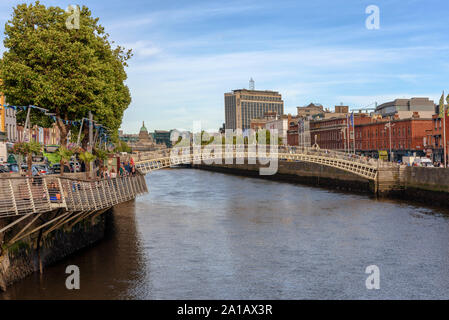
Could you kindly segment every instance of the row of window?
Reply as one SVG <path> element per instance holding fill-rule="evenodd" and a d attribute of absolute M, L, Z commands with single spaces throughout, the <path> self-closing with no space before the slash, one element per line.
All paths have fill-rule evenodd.
<path fill-rule="evenodd" d="M 283 106 L 283 104 L 277 103 L 267 103 L 249 102 L 242 102 L 241 105 L 242 107 L 247 108 L 253 109 L 258 108 L 266 107 L 275 108 L 279 108 Z"/>
<path fill-rule="evenodd" d="M 442 119 L 440 118 L 435 118 L 437 119 L 433 119 L 434 125 L 435 130 L 439 128 L 440 130 L 442 127 Z"/>
<path fill-rule="evenodd" d="M 269 96 L 260 96 L 246 95 L 242 95 L 241 98 L 243 100 L 249 100 L 266 101 L 282 101 L 281 97 Z"/>
<path fill-rule="evenodd" d="M 358 142 L 356 140 L 356 148 L 359 149 L 365 150 L 384 149 L 388 149 L 391 147 L 390 146 L 389 142 L 385 141 L 371 141 L 366 143 Z M 411 142 L 406 140 L 402 140 L 404 141 L 392 141 L 391 148 L 397 150 L 410 150 L 411 146 Z"/>
<path fill-rule="evenodd" d="M 337 120 L 321 122 L 317 122 L 312 124 L 312 127 L 315 128 L 326 128 L 338 125 L 343 125 L 343 123 L 346 127 L 346 119 L 339 119 Z"/>
<path fill-rule="evenodd" d="M 9 141 L 16 141 L 17 139 L 17 134 L 16 125 L 14 124 L 5 124 L 6 134 L 7 132 L 7 137 Z"/>
<path fill-rule="evenodd" d="M 377 144 L 377 143 L 362 144 L 362 142 L 356 142 L 356 150 L 385 150 L 389 149 L 389 144 L 385 143 L 381 143 Z M 347 144 L 343 144 L 343 142 L 320 143 L 319 139 L 318 142 L 321 147 L 331 149 L 340 149 L 342 150 L 347 148 Z M 392 150 L 410 150 L 410 141 L 400 142 L 392 143 Z M 353 142 L 350 143 L 350 149 L 354 148 L 353 147 Z"/>
<path fill-rule="evenodd" d="M 241 111 L 242 113 L 242 123 L 244 128 L 250 128 L 250 121 L 253 119 L 262 118 L 266 112 L 276 112 L 279 114 L 283 114 L 283 109 L 281 104 L 259 103 L 252 105 L 250 105 L 254 103 L 248 103 L 248 105 L 242 105 Z"/>
<path fill-rule="evenodd" d="M 356 128 L 356 138 L 365 138 L 382 137 L 387 137 L 388 133 L 388 129 L 380 129 L 376 128 L 376 130 L 370 131 L 363 131 L 359 129 L 358 131 Z M 406 127 L 398 128 L 393 127 L 392 130 L 392 135 L 395 136 L 406 136 L 406 132 L 407 132 L 409 136 L 411 133 L 411 129 L 409 125 L 406 130 Z"/>

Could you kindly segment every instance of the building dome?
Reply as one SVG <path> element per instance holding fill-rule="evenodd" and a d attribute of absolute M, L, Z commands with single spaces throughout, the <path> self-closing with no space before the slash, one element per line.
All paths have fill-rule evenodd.
<path fill-rule="evenodd" d="M 140 131 L 140 132 L 144 131 L 148 132 L 147 128 L 145 127 L 144 120 L 141 128 Z"/>

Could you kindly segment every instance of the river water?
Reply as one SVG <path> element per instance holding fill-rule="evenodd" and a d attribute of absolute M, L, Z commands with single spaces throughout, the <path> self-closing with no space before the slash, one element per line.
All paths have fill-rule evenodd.
<path fill-rule="evenodd" d="M 377 200 L 364 195 L 348 194 L 300 185 L 223 174 L 191 169 L 160 170 L 146 176 L 150 193 L 115 208 L 111 231 L 103 241 L 47 268 L 43 275 L 35 274 L 10 287 L 6 293 L 0 294 L 0 299 L 283 299 L 449 299 L 449 214 L 440 209 L 431 209 L 388 200 Z M 65 286 L 65 267 L 76 264 L 80 269 L 81 290 L 67 290 Z M 380 289 L 367 290 L 365 283 L 368 276 L 364 270 L 371 265 L 379 266 Z"/>

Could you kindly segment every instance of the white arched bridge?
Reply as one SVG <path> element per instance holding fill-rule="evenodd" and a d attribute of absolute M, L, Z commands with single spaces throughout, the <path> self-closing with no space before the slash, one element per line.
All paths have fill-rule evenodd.
<path fill-rule="evenodd" d="M 188 147 L 186 148 L 176 148 L 165 151 L 139 153 L 137 156 L 136 167 L 139 172 L 146 174 L 152 171 L 172 166 L 183 164 L 210 164 L 233 163 L 233 160 L 240 160 L 240 164 L 245 159 L 255 159 L 259 158 L 283 161 L 296 161 L 312 163 L 335 168 L 348 172 L 369 180 L 376 180 L 379 167 L 389 165 L 381 161 L 374 159 L 368 159 L 362 156 L 340 152 L 332 150 L 325 150 L 313 147 L 309 148 L 279 148 L 274 152 L 260 155 L 255 151 L 249 151 L 243 147 L 241 148 L 234 148 L 227 152 L 223 149 L 218 152 L 211 149 L 202 148 L 197 150 Z"/>

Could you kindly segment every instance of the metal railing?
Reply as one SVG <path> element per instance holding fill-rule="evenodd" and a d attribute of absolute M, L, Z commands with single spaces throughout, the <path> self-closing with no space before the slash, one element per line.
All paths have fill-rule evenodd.
<path fill-rule="evenodd" d="M 376 179 L 379 167 L 388 167 L 393 166 L 393 164 L 376 159 L 364 157 L 359 155 L 332 150 L 321 149 L 314 147 L 277 147 L 274 153 L 268 153 L 269 147 L 267 145 L 267 154 L 263 153 L 264 157 L 281 160 L 310 162 L 341 169 L 372 180 Z M 251 150 L 246 146 L 243 145 L 239 146 L 233 146 L 226 148 L 217 148 L 205 146 L 197 149 L 187 147 L 183 148 L 172 148 L 169 155 L 155 152 L 147 153 L 140 153 L 136 166 L 138 171 L 145 174 L 151 171 L 175 165 L 184 164 L 197 163 L 210 160 L 232 158 L 256 158 L 260 155 L 255 151 L 256 149 Z"/>
<path fill-rule="evenodd" d="M 144 176 L 140 174 L 123 176 L 101 180 L 86 180 L 74 178 L 49 175 L 50 176 L 28 177 L 16 177 L 0 178 L 0 217 L 4 217 L 47 212 L 59 208 L 63 208 L 67 211 L 71 212 L 78 211 L 94 211 L 110 207 L 119 203 L 130 200 L 141 194 L 148 192 Z"/>

